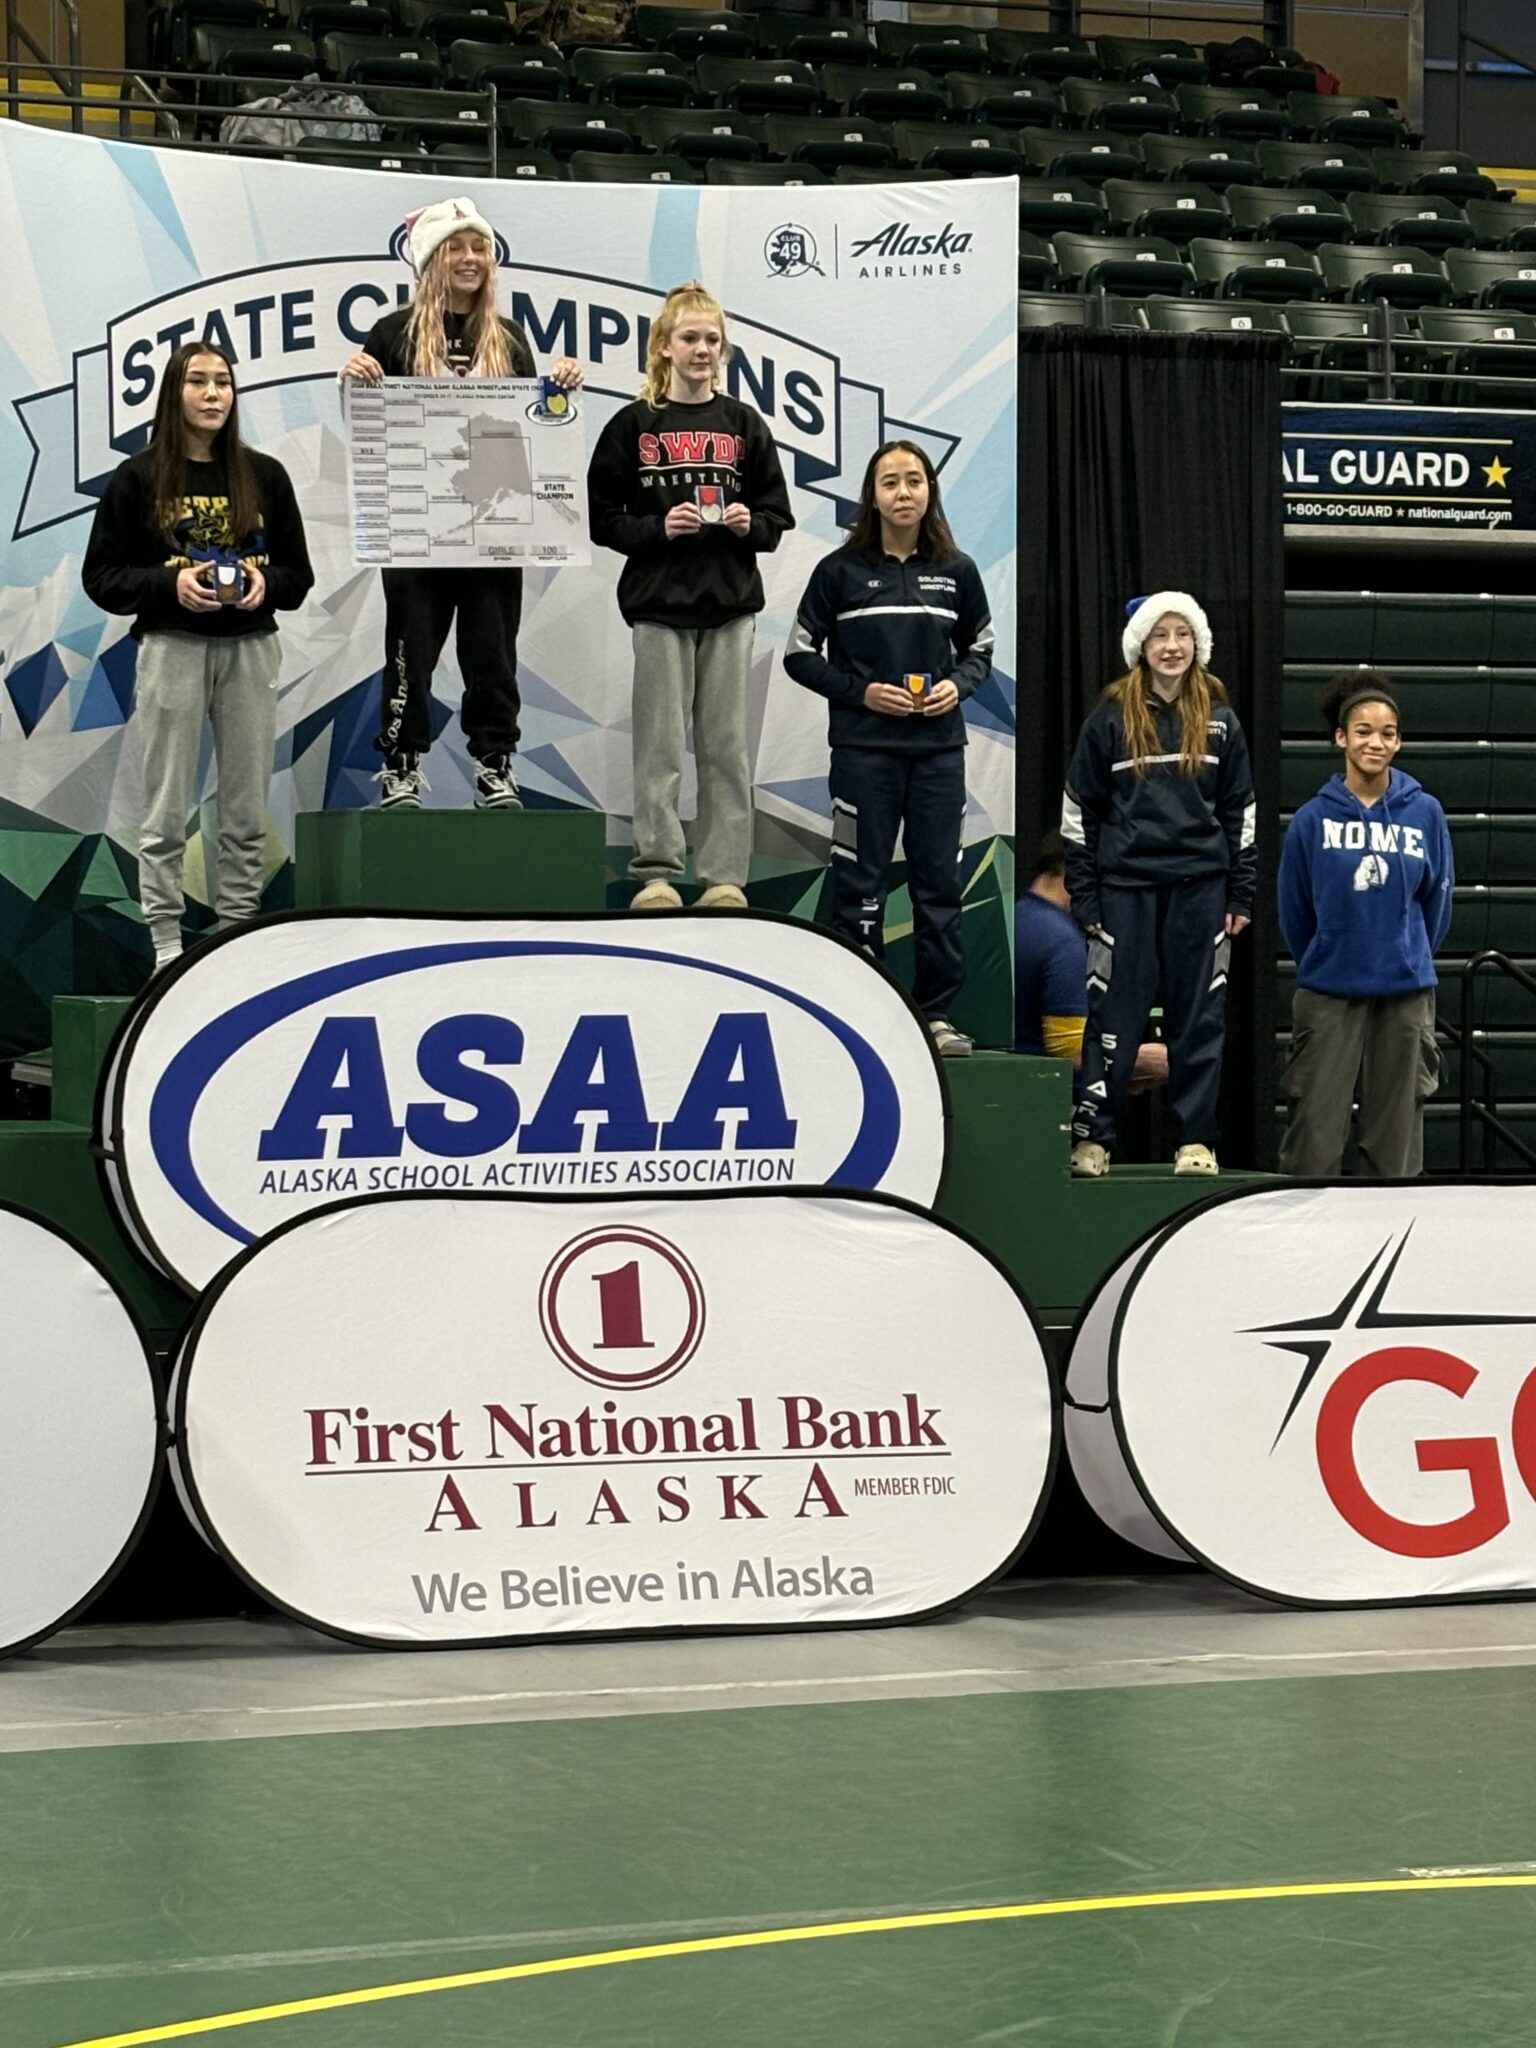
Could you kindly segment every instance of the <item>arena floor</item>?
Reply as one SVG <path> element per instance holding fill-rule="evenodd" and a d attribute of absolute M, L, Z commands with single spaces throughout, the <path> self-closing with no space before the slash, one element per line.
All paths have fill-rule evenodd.
<path fill-rule="evenodd" d="M 1350 1613 L 1291 1613 L 1246 1600 L 1201 1574 L 1145 1580 L 1020 1582 L 937 1624 L 852 1634 L 405 1655 L 346 1650 L 277 1620 L 70 1632 L 0 1669 L 0 2040 L 6 2048 L 106 2048 L 194 2039 L 260 2048 L 864 2048 L 1006 2043 L 1164 2048 L 1442 2048 L 1536 2041 L 1536 1607 L 1518 1604 Z"/>

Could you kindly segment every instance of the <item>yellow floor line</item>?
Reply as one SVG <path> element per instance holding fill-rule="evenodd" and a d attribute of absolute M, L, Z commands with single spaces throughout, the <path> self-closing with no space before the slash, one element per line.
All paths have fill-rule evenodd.
<path fill-rule="evenodd" d="M 863 1935 L 1141 1909 L 1239 1902 L 1456 1891 L 1536 1888 L 1536 1873 L 1323 1882 L 1078 1898 L 937 1911 L 855 1921 L 791 1926 L 575 1955 L 321 1995 L 61 2044 L 61 2048 L 140 2048 L 270 2022 L 432 1994 L 648 1961 L 759 1948 Z"/>

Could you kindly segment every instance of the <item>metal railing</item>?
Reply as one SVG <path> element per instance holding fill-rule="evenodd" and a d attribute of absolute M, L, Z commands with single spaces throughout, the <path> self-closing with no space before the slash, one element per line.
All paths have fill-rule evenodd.
<path fill-rule="evenodd" d="M 1448 1026 L 1441 1027 L 1461 1050 L 1459 1100 L 1459 1171 L 1491 1173 L 1501 1170 L 1493 1164 L 1498 1144 L 1507 1146 L 1527 1168 L 1536 1168 L 1536 1151 L 1514 1134 L 1498 1115 L 1495 1082 L 1491 1063 L 1476 1045 L 1475 1017 L 1477 977 L 1484 969 L 1505 975 L 1536 998 L 1536 979 L 1501 951 L 1489 949 L 1470 958 L 1463 969 L 1459 1028 L 1454 1034 Z M 1487 1072 L 1485 1101 L 1477 1100 L 1473 1084 L 1473 1060 L 1468 1057 L 1468 1049 Z M 1482 1166 L 1473 1163 L 1474 1131 L 1482 1133 Z"/>
<path fill-rule="evenodd" d="M 1480 50 L 1536 78 L 1536 61 L 1516 54 L 1468 27 L 1471 0 L 1458 0 L 1456 40 L 1455 129 L 1455 148 L 1462 149 L 1465 130 L 1465 102 L 1470 50 Z"/>
<path fill-rule="evenodd" d="M 68 71 L 61 71 L 55 63 L 56 50 L 45 51 L 19 17 L 15 0 L 6 0 L 7 111 L 11 118 L 18 118 L 21 60 L 23 49 L 38 63 L 71 107 L 71 126 L 76 133 L 83 131 L 82 107 L 73 103 L 79 98 L 82 71 L 80 17 L 76 0 L 50 0 L 50 39 L 56 46 L 58 17 L 62 13 L 65 21 L 68 49 Z"/>

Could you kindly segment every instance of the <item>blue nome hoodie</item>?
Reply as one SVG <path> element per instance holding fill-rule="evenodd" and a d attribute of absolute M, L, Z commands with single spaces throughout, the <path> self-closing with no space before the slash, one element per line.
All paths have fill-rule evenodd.
<path fill-rule="evenodd" d="M 1385 795 L 1369 807 L 1350 791 L 1339 773 L 1296 813 L 1284 840 L 1279 879 L 1279 918 L 1287 945 L 1297 962 L 1300 987 L 1345 998 L 1396 996 L 1437 985 L 1433 957 L 1450 923 L 1454 870 L 1449 832 L 1441 806 L 1413 777 L 1393 768 Z"/>

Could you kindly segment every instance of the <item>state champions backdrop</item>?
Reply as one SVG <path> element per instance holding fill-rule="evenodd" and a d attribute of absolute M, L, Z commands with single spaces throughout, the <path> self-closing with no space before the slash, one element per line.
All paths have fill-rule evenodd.
<path fill-rule="evenodd" d="M 1016 204 L 1012 180 L 822 188 L 693 188 L 439 179 L 184 154 L 0 124 L 0 205 L 21 241 L 0 306 L 0 1057 L 46 1041 L 51 994 L 136 988 L 149 961 L 135 890 L 140 781 L 129 620 L 100 614 L 78 579 L 95 500 L 108 474 L 146 436 L 160 367 L 177 340 L 210 338 L 237 358 L 245 437 L 289 469 L 304 513 L 318 584 L 303 610 L 282 616 L 279 735 L 269 840 L 269 908 L 289 902 L 294 813 L 371 803 L 383 615 L 379 575 L 353 564 L 337 370 L 379 314 L 410 296 L 400 228 L 407 210 L 463 188 L 499 231 L 502 308 L 524 322 L 540 361 L 569 350 L 587 367 L 587 445 L 640 384 L 646 323 L 668 285 L 698 275 L 724 302 L 738 352 L 730 386 L 762 409 L 780 449 L 799 526 L 764 564 L 768 604 L 758 623 L 751 720 L 757 829 L 753 901 L 809 916 L 819 899 L 829 828 L 824 706 L 785 676 L 780 659 L 797 598 L 816 560 L 840 540 L 870 451 L 893 433 L 917 439 L 932 453 L 957 541 L 979 562 L 997 625 L 996 675 L 968 707 L 967 1016 L 999 1039 L 1008 1029 L 1014 726 Z M 529 573 L 519 655 L 526 717 L 518 770 L 528 804 L 601 809 L 617 874 L 628 853 L 630 794 L 630 645 L 613 596 L 620 558 L 598 550 L 593 569 Z M 451 651 L 436 683 L 444 729 L 429 761 L 432 805 L 470 802 Z M 211 922 L 212 819 L 205 808 L 186 863 L 191 922 Z M 903 892 L 893 895 L 887 928 L 897 965 L 911 915 Z M 210 747 L 201 785 L 204 802 L 216 792 Z"/>

